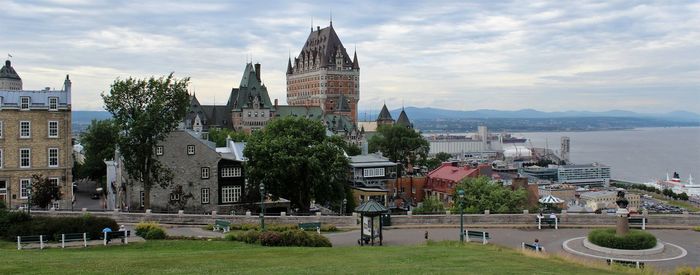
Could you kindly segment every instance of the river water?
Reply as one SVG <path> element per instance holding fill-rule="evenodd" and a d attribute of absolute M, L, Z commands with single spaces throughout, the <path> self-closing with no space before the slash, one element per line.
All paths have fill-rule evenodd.
<path fill-rule="evenodd" d="M 596 162 L 611 166 L 612 178 L 638 182 L 644 182 L 665 178 L 667 173 L 678 172 L 685 182 L 690 173 L 695 177 L 694 182 L 700 181 L 700 128 L 694 127 L 685 127 L 681 128 L 642 128 L 627 130 L 575 132 L 535 132 L 517 133 L 513 135 L 527 137 L 534 147 L 547 147 L 558 152 L 560 148 L 560 138 L 567 135 L 570 139 L 570 159 L 572 163 L 581 164 Z"/>

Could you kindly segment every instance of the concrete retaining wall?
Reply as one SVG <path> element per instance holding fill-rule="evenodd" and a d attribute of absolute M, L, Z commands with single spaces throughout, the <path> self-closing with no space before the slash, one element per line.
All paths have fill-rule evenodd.
<path fill-rule="evenodd" d="M 137 223 L 141 221 L 153 221 L 164 224 L 202 225 L 213 224 L 215 219 L 222 219 L 236 224 L 246 223 L 255 224 L 260 222 L 258 216 L 232 215 L 167 214 L 153 213 L 95 212 L 89 212 L 90 215 L 101 217 L 110 217 L 121 223 Z M 537 227 L 536 214 L 478 214 L 463 215 L 467 226 L 502 226 L 525 227 Z M 340 227 L 353 227 L 358 225 L 358 218 L 351 216 L 266 216 L 264 221 L 268 224 L 291 224 L 311 222 L 320 222 L 324 224 L 330 224 Z M 415 215 L 409 216 L 403 215 L 391 217 L 392 226 L 458 226 L 460 221 L 460 215 Z M 557 216 L 560 218 L 559 227 L 595 227 L 608 225 L 613 226 L 616 222 L 616 216 L 596 214 L 569 214 Z M 700 226 L 700 215 L 648 215 L 647 228 L 683 228 Z M 51 216 L 82 216 L 84 212 L 52 211 L 32 211 L 32 215 Z"/>

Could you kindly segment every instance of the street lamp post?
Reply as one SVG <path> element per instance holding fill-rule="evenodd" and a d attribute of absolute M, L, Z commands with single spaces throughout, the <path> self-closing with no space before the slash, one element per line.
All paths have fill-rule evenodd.
<path fill-rule="evenodd" d="M 345 209 L 347 204 L 347 200 L 345 197 L 342 202 L 341 215 L 343 215 L 344 217 L 345 213 L 346 209 Z"/>
<path fill-rule="evenodd" d="M 463 189 L 459 189 L 458 192 L 459 197 L 460 201 L 459 203 L 460 211 L 460 242 L 463 243 L 464 241 L 464 215 L 463 217 L 464 212 L 463 207 L 465 192 Z"/>
<path fill-rule="evenodd" d="M 260 183 L 259 187 L 260 191 L 261 200 L 260 205 L 261 209 L 260 216 L 260 223 L 261 231 L 265 231 L 264 219 L 265 205 L 264 207 L 265 190 L 264 192 L 265 187 L 263 183 Z"/>

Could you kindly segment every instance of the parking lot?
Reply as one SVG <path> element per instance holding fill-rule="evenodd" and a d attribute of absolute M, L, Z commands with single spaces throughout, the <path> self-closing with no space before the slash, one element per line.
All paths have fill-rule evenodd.
<path fill-rule="evenodd" d="M 670 205 L 656 199 L 648 197 L 642 197 L 642 207 L 646 209 L 651 213 L 679 214 L 683 213 L 687 209 L 680 207 Z"/>

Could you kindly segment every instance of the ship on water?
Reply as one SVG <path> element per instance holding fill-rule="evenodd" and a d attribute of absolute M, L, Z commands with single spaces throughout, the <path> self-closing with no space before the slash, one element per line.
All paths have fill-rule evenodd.
<path fill-rule="evenodd" d="M 678 173 L 674 172 L 671 178 L 667 173 L 666 180 L 659 180 L 655 182 L 647 183 L 646 186 L 652 186 L 658 189 L 671 189 L 675 194 L 685 193 L 689 196 L 693 196 L 700 197 L 700 185 L 693 182 L 692 174 L 689 176 L 687 181 L 683 181 Z"/>

